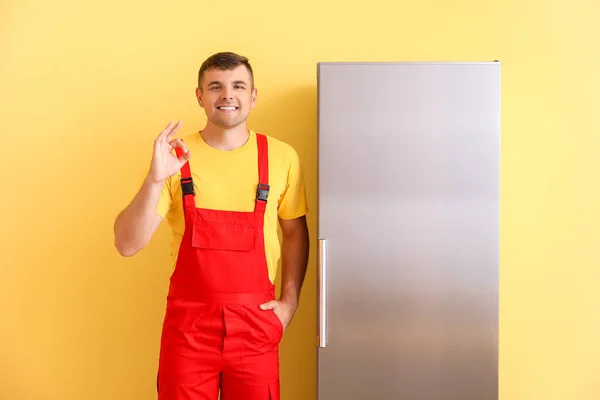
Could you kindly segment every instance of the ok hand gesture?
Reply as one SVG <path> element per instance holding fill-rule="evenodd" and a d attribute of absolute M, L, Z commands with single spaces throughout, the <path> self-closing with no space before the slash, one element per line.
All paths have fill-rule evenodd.
<path fill-rule="evenodd" d="M 153 154 L 150 171 L 150 179 L 154 182 L 163 182 L 170 177 L 176 174 L 186 162 L 190 159 L 191 153 L 186 147 L 181 139 L 173 139 L 173 137 L 182 124 L 181 120 L 175 124 L 171 121 L 155 140 L 154 145 Z M 172 151 L 177 147 L 181 148 L 183 155 L 178 158 Z"/>

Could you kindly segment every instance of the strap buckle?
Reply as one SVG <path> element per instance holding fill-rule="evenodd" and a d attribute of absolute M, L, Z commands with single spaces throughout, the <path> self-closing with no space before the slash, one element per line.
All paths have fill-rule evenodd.
<path fill-rule="evenodd" d="M 257 190 L 256 199 L 259 200 L 266 202 L 269 194 L 270 189 L 270 185 L 266 184 L 259 184 Z"/>
<path fill-rule="evenodd" d="M 193 181 L 191 177 L 187 177 L 189 178 L 183 178 L 181 179 L 181 183 L 183 194 L 184 195 L 191 195 L 195 196 L 195 193 Z"/>

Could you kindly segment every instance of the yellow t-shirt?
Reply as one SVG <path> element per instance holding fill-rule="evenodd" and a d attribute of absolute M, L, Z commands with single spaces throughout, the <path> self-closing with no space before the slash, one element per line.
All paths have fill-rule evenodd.
<path fill-rule="evenodd" d="M 228 151 L 216 149 L 207 144 L 198 132 L 181 138 L 192 153 L 189 163 L 196 193 L 195 200 L 196 207 L 210 209 L 250 212 L 254 210 L 258 177 L 258 157 L 256 134 L 252 129 L 248 140 L 241 148 Z M 278 218 L 291 219 L 303 216 L 308 212 L 304 180 L 301 165 L 296 151 L 289 145 L 277 139 L 267 136 L 268 142 L 269 176 L 270 191 L 266 210 L 264 227 L 265 247 L 269 277 L 274 282 L 281 251 L 278 234 Z M 184 230 L 184 221 L 181 186 L 181 173 L 179 172 L 165 182 L 157 208 L 157 213 L 169 223 L 172 231 L 170 248 L 171 252 L 172 268 L 175 267 L 180 243 Z"/>

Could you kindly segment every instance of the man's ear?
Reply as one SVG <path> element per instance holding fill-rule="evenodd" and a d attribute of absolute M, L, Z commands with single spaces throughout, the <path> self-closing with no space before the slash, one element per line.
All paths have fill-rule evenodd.
<path fill-rule="evenodd" d="M 252 91 L 251 108 L 255 108 L 254 107 L 256 103 L 258 92 L 257 94 L 258 90 L 257 88 L 253 88 Z"/>
<path fill-rule="evenodd" d="M 202 88 L 197 87 L 195 92 L 196 94 L 197 99 L 198 103 L 202 108 L 204 107 L 203 100 L 203 93 L 201 89 Z"/>

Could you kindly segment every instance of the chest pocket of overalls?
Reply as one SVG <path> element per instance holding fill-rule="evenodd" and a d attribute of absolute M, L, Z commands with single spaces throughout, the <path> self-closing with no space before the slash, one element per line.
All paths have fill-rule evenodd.
<path fill-rule="evenodd" d="M 255 243 L 256 228 L 252 226 L 233 222 L 220 222 L 198 221 L 194 223 L 192 234 L 192 245 L 194 248 L 218 250 L 239 251 L 250 251 L 254 249 Z"/>

